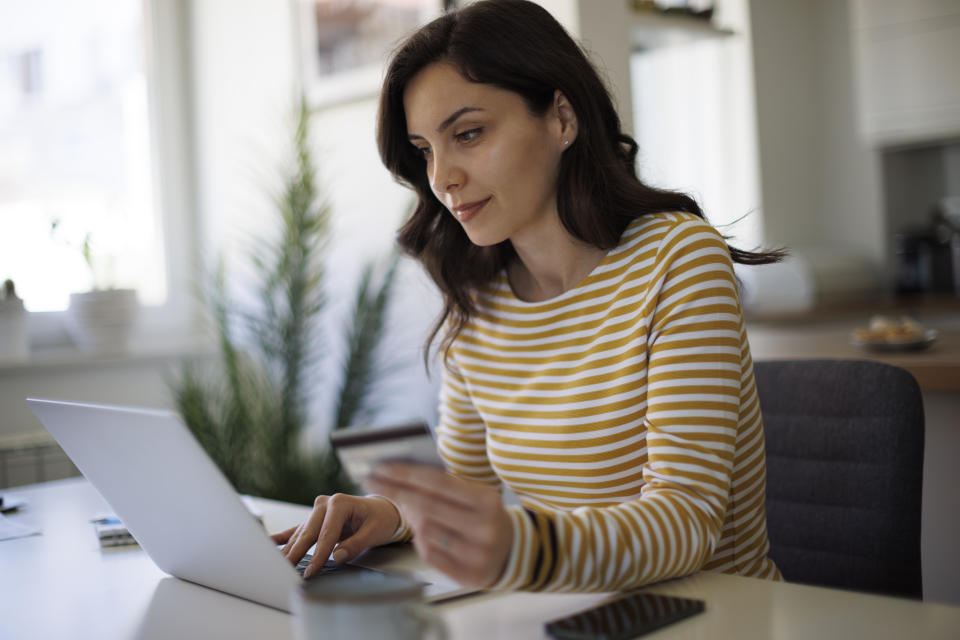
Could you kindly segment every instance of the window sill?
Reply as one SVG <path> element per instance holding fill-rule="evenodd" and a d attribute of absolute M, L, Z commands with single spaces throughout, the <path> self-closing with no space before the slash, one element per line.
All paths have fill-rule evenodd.
<path fill-rule="evenodd" d="M 73 347 L 57 347 L 32 350 L 28 359 L 17 361 L 0 361 L 0 377 L 39 373 L 54 370 L 61 372 L 68 370 L 151 364 L 176 364 L 190 358 L 208 358 L 214 356 L 216 352 L 214 345 L 197 340 L 172 344 L 152 344 L 148 346 L 136 347 L 124 352 L 113 353 L 105 352 L 86 352 Z"/>

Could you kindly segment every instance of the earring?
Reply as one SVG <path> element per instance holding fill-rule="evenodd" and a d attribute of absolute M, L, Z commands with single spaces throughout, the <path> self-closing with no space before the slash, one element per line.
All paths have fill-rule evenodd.
<path fill-rule="evenodd" d="M 563 143 L 564 145 L 568 145 L 569 144 L 569 140 L 564 140 Z"/>

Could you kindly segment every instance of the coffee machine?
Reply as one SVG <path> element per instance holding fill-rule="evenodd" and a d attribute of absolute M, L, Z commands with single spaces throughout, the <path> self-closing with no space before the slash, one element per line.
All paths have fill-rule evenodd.
<path fill-rule="evenodd" d="M 894 237 L 894 247 L 896 256 L 895 289 L 898 294 L 949 293 L 960 296 L 960 196 L 942 198 L 933 209 L 930 226 L 905 229 Z"/>

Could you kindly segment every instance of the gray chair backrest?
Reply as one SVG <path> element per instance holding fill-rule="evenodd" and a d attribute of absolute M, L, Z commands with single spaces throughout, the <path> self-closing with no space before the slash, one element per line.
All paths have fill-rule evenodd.
<path fill-rule="evenodd" d="M 767 461 L 767 512 L 770 555 L 788 581 L 920 598 L 922 594 L 920 541 L 924 438 L 924 418 L 921 392 L 914 378 L 902 368 L 870 361 L 838 360 L 756 361 L 754 369 L 765 430 Z"/>

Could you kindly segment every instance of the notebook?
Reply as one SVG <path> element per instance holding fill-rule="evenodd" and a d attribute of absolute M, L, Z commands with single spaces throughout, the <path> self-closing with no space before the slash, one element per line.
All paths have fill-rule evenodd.
<path fill-rule="evenodd" d="M 159 569 L 182 579 L 288 612 L 290 591 L 303 581 L 296 569 L 286 560 L 213 461 L 208 456 L 178 415 L 169 411 L 30 398 L 26 402 L 84 476 L 93 484 Z M 470 592 L 434 570 L 424 569 L 407 575 L 428 583 L 424 591 L 425 601 L 440 601 Z"/>

